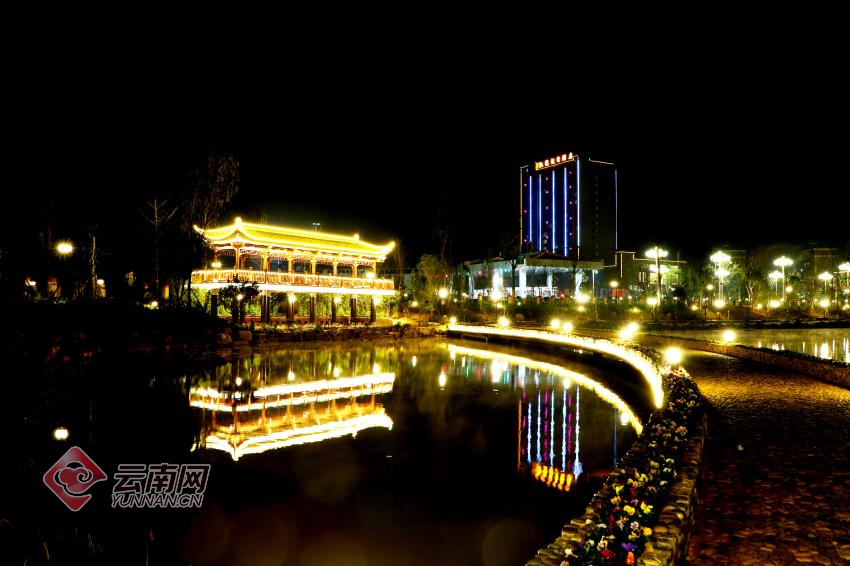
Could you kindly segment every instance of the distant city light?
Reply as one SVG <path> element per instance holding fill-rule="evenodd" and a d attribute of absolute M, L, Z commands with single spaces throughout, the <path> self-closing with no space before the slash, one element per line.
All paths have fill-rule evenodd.
<path fill-rule="evenodd" d="M 735 332 L 731 330 L 725 330 L 722 334 L 722 340 L 727 343 L 733 342 L 735 340 L 736 336 Z"/>
<path fill-rule="evenodd" d="M 63 427 L 59 427 L 53 430 L 53 435 L 54 439 L 58 441 L 63 441 L 67 440 L 69 436 L 69 432 L 67 428 Z"/>
<path fill-rule="evenodd" d="M 456 324 L 458 320 L 456 316 L 453 316 L 449 318 L 449 323 L 452 324 Z"/>
<path fill-rule="evenodd" d="M 507 327 L 511 324 L 508 318 L 504 316 L 500 316 L 498 320 L 498 326 L 503 327 Z"/>
<path fill-rule="evenodd" d="M 440 288 L 438 292 L 439 299 L 446 299 L 449 293 L 448 289 L 444 288 Z"/>

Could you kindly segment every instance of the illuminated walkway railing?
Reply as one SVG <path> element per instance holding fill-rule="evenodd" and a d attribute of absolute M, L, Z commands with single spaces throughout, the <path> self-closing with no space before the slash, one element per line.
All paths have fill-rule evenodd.
<path fill-rule="evenodd" d="M 568 334 L 558 334 L 551 332 L 533 330 L 460 325 L 454 324 L 448 327 L 449 332 L 487 336 L 516 338 L 521 339 L 532 339 L 538 341 L 571 346 L 580 349 L 603 353 L 621 360 L 636 368 L 647 382 L 652 392 L 655 405 L 660 408 L 663 404 L 664 398 L 662 386 L 662 367 L 658 366 L 652 359 L 636 349 L 604 339 L 599 339 Z"/>
<path fill-rule="evenodd" d="M 332 292 L 343 294 L 394 295 L 394 283 L 392 279 L 375 279 L 312 274 L 267 271 L 214 269 L 193 271 L 191 277 L 193 285 L 199 288 L 218 288 L 235 283 L 249 282 L 258 284 L 261 290 L 269 290 L 301 292 Z"/>

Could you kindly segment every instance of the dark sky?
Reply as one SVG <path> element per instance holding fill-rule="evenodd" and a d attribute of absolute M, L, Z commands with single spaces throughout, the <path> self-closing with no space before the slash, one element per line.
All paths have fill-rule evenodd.
<path fill-rule="evenodd" d="M 219 21 L 204 29 L 190 18 L 161 27 L 115 25 L 111 30 L 34 26 L 33 35 L 9 44 L 3 129 L 6 139 L 5 164 L 13 222 L 24 229 L 50 198 L 61 203 L 55 214 L 68 219 L 88 209 L 93 199 L 104 214 L 132 217 L 151 194 L 165 194 L 180 187 L 194 163 L 210 151 L 234 152 L 242 163 L 242 188 L 236 204 L 247 216 L 264 211 L 271 222 L 307 226 L 317 220 L 329 231 L 359 231 L 366 240 L 400 239 L 412 256 L 435 248 L 434 227 L 450 227 L 454 260 L 483 256 L 506 230 L 515 230 L 518 214 L 518 167 L 532 160 L 570 151 L 618 163 L 620 174 L 622 245 L 637 250 L 656 240 L 700 257 L 716 245 L 748 246 L 767 241 L 818 242 L 843 246 L 848 242 L 847 133 L 846 40 L 823 14 L 811 21 L 749 19 L 738 23 L 722 14 L 690 20 L 680 13 L 677 25 L 647 25 L 620 19 L 522 13 L 450 14 L 319 14 Z"/>

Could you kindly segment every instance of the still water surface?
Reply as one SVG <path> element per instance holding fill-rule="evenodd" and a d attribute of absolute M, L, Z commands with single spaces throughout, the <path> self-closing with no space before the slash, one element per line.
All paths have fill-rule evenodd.
<path fill-rule="evenodd" d="M 0 469 L 0 480 L 20 487 L 0 503 L 0 515 L 15 527 L 0 534 L 14 556 L 41 557 L 48 548 L 54 564 L 74 564 L 86 556 L 104 557 L 106 563 L 195 564 L 521 564 L 560 533 L 561 526 L 583 512 L 591 494 L 633 442 L 642 426 L 630 407 L 644 407 L 642 379 L 628 369 L 596 360 L 590 365 L 550 355 L 478 343 L 416 340 L 404 343 L 318 346 L 253 352 L 202 371 L 130 364 L 120 359 L 79 375 L 49 378 L 18 399 L 12 413 L 27 415 L 8 448 L 16 457 L 16 466 Z M 109 503 L 118 464 L 206 462 L 213 464 L 201 509 L 113 509 Z M 91 488 L 92 500 L 78 513 L 71 513 L 45 488 L 40 476 L 72 445 L 80 445 L 110 477 Z M 57 424 L 68 428 L 68 441 L 56 442 L 51 433 Z"/>
<path fill-rule="evenodd" d="M 551 372 L 516 350 L 487 351 L 478 343 L 457 343 L 348 349 L 277 350 L 243 358 L 198 376 L 189 396 L 202 424 L 195 449 L 218 461 L 235 461 L 225 481 L 230 484 L 251 476 L 251 489 L 235 498 L 230 490 L 220 493 L 223 521 L 236 521 L 236 529 L 259 529 L 269 547 L 255 552 L 299 556 L 297 563 L 429 564 L 522 563 L 540 546 L 559 534 L 561 525 L 583 510 L 588 497 L 634 440 L 641 423 L 615 394 L 591 378 L 600 370 L 567 362 L 571 372 Z M 187 548 L 214 548 L 222 564 L 244 549 L 238 540 L 205 539 L 202 535 Z M 254 512 L 273 506 L 272 526 L 255 524 Z"/>
<path fill-rule="evenodd" d="M 735 329 L 735 342 L 755 347 L 779 350 L 790 350 L 816 357 L 850 363 L 850 329 L 844 328 L 824 328 L 820 329 L 770 329 L 766 330 L 752 329 Z M 662 334 L 696 339 L 721 341 L 723 330 L 713 330 L 664 331 Z"/>

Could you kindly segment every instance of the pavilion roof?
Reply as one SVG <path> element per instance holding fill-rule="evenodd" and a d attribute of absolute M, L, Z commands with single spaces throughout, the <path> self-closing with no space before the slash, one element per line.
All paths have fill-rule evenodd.
<path fill-rule="evenodd" d="M 384 245 L 373 244 L 360 240 L 358 233 L 350 236 L 271 225 L 244 222 L 238 216 L 232 225 L 203 230 L 195 225 L 195 230 L 203 236 L 212 247 L 231 245 L 235 243 L 282 248 L 287 248 L 369 256 L 383 259 L 395 246 L 394 241 Z"/>

